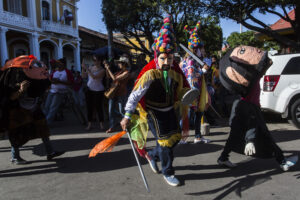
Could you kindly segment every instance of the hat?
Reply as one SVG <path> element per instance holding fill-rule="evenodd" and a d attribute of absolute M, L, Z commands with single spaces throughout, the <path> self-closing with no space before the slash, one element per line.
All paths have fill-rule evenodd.
<path fill-rule="evenodd" d="M 31 55 L 23 55 L 18 57 L 17 57 L 6 62 L 3 68 L 2 69 L 3 71 L 8 68 L 12 67 L 19 68 L 28 68 L 38 59 L 35 56 Z"/>
<path fill-rule="evenodd" d="M 119 58 L 119 60 L 114 61 L 117 62 L 126 63 L 129 67 L 130 63 L 128 57 L 122 56 Z"/>
<path fill-rule="evenodd" d="M 189 29 L 189 27 L 187 24 L 184 28 L 184 30 L 190 34 L 190 36 L 188 40 L 188 48 L 192 49 L 197 48 L 198 48 L 204 45 L 200 38 L 200 35 L 199 37 L 198 33 L 200 30 L 200 23 L 201 25 L 200 20 L 193 29 Z"/>
<path fill-rule="evenodd" d="M 163 26 L 162 26 L 158 36 L 155 40 L 153 45 L 152 46 L 152 50 L 156 52 L 157 53 L 173 53 L 176 49 L 176 40 L 174 34 L 173 26 L 171 22 L 171 16 L 167 16 L 163 21 Z"/>
<path fill-rule="evenodd" d="M 48 79 L 48 72 L 47 67 L 38 61 L 36 57 L 32 55 L 24 55 L 17 57 L 6 62 L 5 66 L 1 69 L 3 71 L 9 68 L 17 68 L 21 69 L 28 78 L 39 80 L 44 79 Z"/>

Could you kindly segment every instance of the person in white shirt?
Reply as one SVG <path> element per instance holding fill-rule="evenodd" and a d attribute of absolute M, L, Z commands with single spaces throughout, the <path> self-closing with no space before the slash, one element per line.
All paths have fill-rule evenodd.
<path fill-rule="evenodd" d="M 44 110 L 48 124 L 50 124 L 53 122 L 55 115 L 57 112 L 59 108 L 62 103 L 65 96 L 68 91 L 68 87 L 72 85 L 73 81 L 73 77 L 72 72 L 65 68 L 65 66 L 61 60 L 55 62 L 55 66 L 59 69 L 55 71 L 54 71 L 50 78 L 51 82 L 51 87 L 46 100 Z"/>
<path fill-rule="evenodd" d="M 93 58 L 94 62 L 94 65 L 88 68 L 83 62 L 82 67 L 83 71 L 82 75 L 84 79 L 87 75 L 88 77 L 86 96 L 87 115 L 88 119 L 88 124 L 86 128 L 86 130 L 90 130 L 91 128 L 93 116 L 93 112 L 96 111 L 98 115 L 100 128 L 102 131 L 104 128 L 103 122 L 104 120 L 103 113 L 104 115 L 103 109 L 104 89 L 103 82 L 103 78 L 105 74 L 105 70 L 102 65 L 102 58 L 98 56 L 94 56 Z"/>

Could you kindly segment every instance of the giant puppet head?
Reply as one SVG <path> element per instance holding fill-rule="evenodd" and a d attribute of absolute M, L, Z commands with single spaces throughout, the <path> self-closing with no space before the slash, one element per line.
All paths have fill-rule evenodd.
<path fill-rule="evenodd" d="M 46 66 L 42 63 L 38 61 L 36 57 L 32 55 L 24 55 L 17 57 L 6 62 L 6 63 L 2 69 L 0 70 L 4 71 L 9 68 L 21 68 L 27 77 L 31 79 L 39 80 L 44 79 L 48 79 L 48 70 Z"/>
<path fill-rule="evenodd" d="M 268 57 L 266 52 L 259 49 L 255 47 L 247 46 L 239 46 L 227 52 L 220 61 L 219 65 L 220 71 L 220 80 L 222 84 L 225 88 L 229 90 L 237 93 L 243 96 L 247 95 L 255 82 L 263 75 L 270 66 L 272 62 Z"/>
<path fill-rule="evenodd" d="M 2 72 L 0 78 L 0 101 L 6 101 L 10 95 L 14 91 L 18 91 L 20 87 L 21 82 L 25 81 L 29 81 L 30 85 L 27 89 L 26 94 L 29 97 L 37 97 L 41 96 L 50 85 L 51 83 L 48 78 L 48 74 L 47 67 L 33 56 L 22 55 L 6 62 L 5 66 L 1 70 Z"/>
<path fill-rule="evenodd" d="M 204 57 L 205 52 L 204 48 L 204 44 L 199 35 L 200 27 L 200 21 L 199 21 L 194 28 L 189 28 L 189 27 L 187 24 L 184 28 L 185 31 L 190 35 L 188 41 L 188 48 L 196 55 L 201 58 Z"/>
<path fill-rule="evenodd" d="M 176 40 L 174 34 L 173 26 L 171 22 L 171 16 L 167 16 L 163 21 L 163 26 L 162 26 L 158 36 L 155 40 L 153 45 L 152 46 L 152 50 L 154 51 L 155 59 L 156 64 L 159 69 L 166 70 L 170 69 L 170 68 L 173 64 L 174 56 L 174 52 L 176 49 Z"/>

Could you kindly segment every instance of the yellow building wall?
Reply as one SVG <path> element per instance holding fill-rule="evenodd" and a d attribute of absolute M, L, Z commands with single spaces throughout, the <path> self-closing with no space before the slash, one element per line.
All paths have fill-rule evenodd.
<path fill-rule="evenodd" d="M 148 39 L 147 41 L 145 37 L 140 37 L 140 40 L 145 42 L 145 46 L 148 50 L 150 49 L 150 45 Z M 137 46 L 137 47 L 141 47 L 138 41 L 134 38 L 129 38 L 131 42 Z M 143 52 L 133 49 L 132 48 L 130 52 L 133 54 L 140 54 Z M 146 56 L 146 59 L 149 63 L 150 59 L 150 58 L 147 54 Z M 122 40 L 127 44 L 131 46 L 131 44 L 125 40 Z"/>
<path fill-rule="evenodd" d="M 46 36 L 40 36 L 38 39 L 38 41 L 40 41 L 47 38 Z"/>
<path fill-rule="evenodd" d="M 58 22 L 60 20 L 58 19 L 57 18 L 57 12 L 56 1 L 52 1 L 52 19 L 54 22 Z"/>
<path fill-rule="evenodd" d="M 27 4 L 26 0 L 22 0 L 22 15 L 26 17 L 28 17 L 27 6 Z"/>
<path fill-rule="evenodd" d="M 40 0 L 36 0 L 36 10 L 37 24 L 38 27 L 41 27 L 41 7 Z"/>
<path fill-rule="evenodd" d="M 51 38 L 52 42 L 53 40 L 58 46 L 59 44 L 59 40 L 56 38 Z"/>
<path fill-rule="evenodd" d="M 8 9 L 7 1 L 6 0 L 2 0 L 3 2 L 3 8 L 6 12 Z"/>

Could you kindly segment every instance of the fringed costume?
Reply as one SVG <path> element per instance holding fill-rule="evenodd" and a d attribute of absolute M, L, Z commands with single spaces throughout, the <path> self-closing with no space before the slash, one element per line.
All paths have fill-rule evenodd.
<path fill-rule="evenodd" d="M 167 64 L 167 68 L 165 69 L 166 66 L 159 64 L 159 56 L 163 54 L 171 57 L 176 47 L 172 25 L 169 18 L 165 18 L 163 26 L 158 37 L 152 47 L 154 51 L 155 56 L 154 60 L 150 61 L 143 69 L 136 80 L 135 85 L 128 99 L 125 109 L 126 112 L 125 117 L 131 118 L 130 131 L 131 137 L 135 142 L 137 148 L 140 155 L 146 158 L 150 164 L 151 168 L 156 168 L 156 161 L 160 160 L 162 167 L 162 173 L 169 184 L 175 186 L 179 184 L 178 180 L 174 178 L 174 169 L 172 165 L 173 159 L 173 147 L 182 139 L 181 129 L 179 122 L 181 117 L 185 118 L 183 129 L 188 130 L 187 115 L 187 108 L 180 103 L 183 96 L 190 88 L 186 80 L 184 75 L 179 67 L 175 62 Z M 149 127 L 157 142 L 156 147 L 148 151 L 145 150 L 146 141 Z M 169 182 L 170 178 L 172 183 Z"/>

